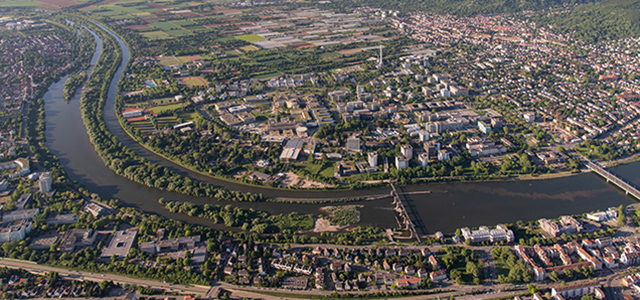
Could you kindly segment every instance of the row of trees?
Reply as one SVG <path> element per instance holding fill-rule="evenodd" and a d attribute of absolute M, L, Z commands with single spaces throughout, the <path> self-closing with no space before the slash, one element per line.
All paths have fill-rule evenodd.
<path fill-rule="evenodd" d="M 182 213 L 196 217 L 209 219 L 213 220 L 215 224 L 223 223 L 228 227 L 237 227 L 241 226 L 243 230 L 260 234 L 271 233 L 283 233 L 288 234 L 312 229 L 314 222 L 312 215 L 303 215 L 295 213 L 291 213 L 287 215 L 270 215 L 266 212 L 258 211 L 251 209 L 245 209 L 228 205 L 223 207 L 219 206 L 213 206 L 206 204 L 201 207 L 189 202 L 167 201 L 160 199 L 158 202 L 171 212 Z"/>

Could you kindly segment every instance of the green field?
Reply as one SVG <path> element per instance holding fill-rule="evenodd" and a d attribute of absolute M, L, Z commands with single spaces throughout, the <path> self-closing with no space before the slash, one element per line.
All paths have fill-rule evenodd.
<path fill-rule="evenodd" d="M 196 76 L 198 77 L 187 77 L 181 80 L 184 84 L 191 88 L 191 87 L 207 85 L 207 83 L 202 77 Z"/>
<path fill-rule="evenodd" d="M 174 23 L 175 22 L 154 22 L 149 24 L 152 25 L 152 26 L 160 30 L 161 30 L 171 36 L 177 36 L 191 34 L 191 32 Z"/>
<path fill-rule="evenodd" d="M 152 31 L 148 32 L 145 32 L 139 33 L 143 36 L 150 39 L 165 39 L 170 38 L 172 37 L 168 34 L 162 31 Z"/>
<path fill-rule="evenodd" d="M 167 111 L 173 110 L 179 108 L 180 108 L 184 105 L 181 103 L 177 103 L 173 104 L 165 105 L 161 106 L 157 106 L 149 108 L 149 110 L 154 112 L 155 114 L 159 114 L 164 112 Z"/>
<path fill-rule="evenodd" d="M 32 6 L 43 5 L 44 3 L 28 0 L 12 0 L 8 1 L 0 1 L 0 7 L 21 7 Z"/>
<path fill-rule="evenodd" d="M 267 39 L 255 34 L 246 34 L 248 35 L 243 35 L 235 36 L 236 39 L 242 40 L 248 42 L 250 42 L 263 41 Z"/>
<path fill-rule="evenodd" d="M 181 61 L 174 56 L 163 56 L 158 63 L 164 66 L 178 65 L 181 64 Z"/>

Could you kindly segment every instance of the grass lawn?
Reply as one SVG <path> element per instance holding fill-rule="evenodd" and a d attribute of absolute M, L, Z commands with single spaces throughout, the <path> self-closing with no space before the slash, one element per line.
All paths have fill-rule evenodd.
<path fill-rule="evenodd" d="M 329 178 L 330 178 L 334 177 L 335 173 L 335 162 L 324 163 L 325 167 L 318 173 L 322 176 Z"/>
<path fill-rule="evenodd" d="M 174 56 L 164 56 L 160 59 L 159 63 L 164 66 L 169 66 L 174 65 L 181 64 L 181 61 Z"/>
<path fill-rule="evenodd" d="M 177 103 L 173 104 L 166 105 L 151 107 L 149 110 L 153 111 L 155 114 L 159 114 L 164 112 L 166 111 L 173 110 L 179 108 L 180 108 L 184 105 L 181 103 Z"/>
<path fill-rule="evenodd" d="M 184 120 L 184 122 L 193 121 L 194 121 L 199 114 L 198 112 L 186 112 L 178 115 L 178 117 Z"/>
<path fill-rule="evenodd" d="M 243 35 L 235 36 L 236 39 L 242 40 L 247 42 L 251 42 L 262 41 L 266 40 L 266 38 L 259 36 L 255 34 L 246 34 L 248 35 Z"/>
<path fill-rule="evenodd" d="M 162 31 L 152 31 L 150 32 L 145 32 L 139 33 L 143 36 L 149 39 L 155 40 L 162 39 L 167 39 L 171 37 L 170 35 Z"/>
<path fill-rule="evenodd" d="M 322 167 L 322 165 L 313 163 L 305 162 L 305 163 L 297 165 L 295 166 L 302 168 L 300 169 L 305 169 L 312 174 L 318 174 Z"/>
<path fill-rule="evenodd" d="M 0 7 L 22 7 L 33 6 L 42 5 L 45 3 L 35 1 L 27 0 L 12 0 L 8 1 L 1 1 L 0 3 Z"/>
<path fill-rule="evenodd" d="M 159 106 L 175 102 L 175 98 L 173 97 L 167 97 L 165 98 L 155 99 L 148 102 L 147 106 Z"/>
<path fill-rule="evenodd" d="M 208 84 L 207 83 L 202 77 L 198 76 L 194 77 L 186 77 L 180 80 L 181 82 L 190 88 L 198 86 L 205 86 Z"/>

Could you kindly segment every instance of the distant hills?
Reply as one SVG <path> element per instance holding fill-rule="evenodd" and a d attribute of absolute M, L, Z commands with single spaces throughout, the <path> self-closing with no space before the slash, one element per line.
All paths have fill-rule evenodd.
<path fill-rule="evenodd" d="M 573 8 L 571 12 L 552 15 L 548 14 L 542 14 L 531 19 L 539 24 L 545 24 L 554 25 L 557 30 L 567 32 L 575 32 L 575 36 L 587 42 L 597 42 L 602 39 L 636 37 L 640 37 L 640 0 L 605 0 L 605 1 L 580 5 Z"/>
<path fill-rule="evenodd" d="M 596 42 L 601 39 L 635 37 L 640 37 L 640 0 L 609 0 L 601 1 L 579 0 L 445 0 L 333 0 L 328 6 L 335 9 L 350 7 L 366 6 L 399 11 L 403 13 L 418 11 L 465 16 L 471 16 L 479 14 L 497 14 L 527 11 L 536 11 L 532 16 L 532 20 L 541 25 L 552 25 L 561 32 L 575 31 L 577 37 L 589 42 Z M 556 14 L 548 14 L 549 8 L 557 8 L 560 7 L 568 8 L 567 12 Z"/>
<path fill-rule="evenodd" d="M 496 14 L 516 12 L 531 10 L 536 11 L 552 7 L 588 3 L 594 2 L 587 0 L 352 0 L 333 0 L 329 5 L 338 8 L 368 6 L 384 9 L 399 11 L 405 13 L 417 11 L 421 11 L 444 14 L 452 14 L 462 16 L 471 16 L 479 14 Z"/>

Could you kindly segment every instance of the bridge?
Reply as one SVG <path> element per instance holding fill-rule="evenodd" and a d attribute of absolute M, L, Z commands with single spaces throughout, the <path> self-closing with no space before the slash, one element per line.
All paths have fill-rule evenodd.
<path fill-rule="evenodd" d="M 394 198 L 395 210 L 399 213 L 400 217 L 400 221 L 404 223 L 405 229 L 410 231 L 412 237 L 416 238 L 418 243 L 422 243 L 419 236 L 415 225 L 412 220 L 411 220 L 403 203 L 400 196 L 392 182 L 390 183 L 392 189 L 391 193 Z"/>
<path fill-rule="evenodd" d="M 606 179 L 607 182 L 610 182 L 617 186 L 624 191 L 628 195 L 632 196 L 639 200 L 640 200 L 640 192 L 635 186 L 628 182 L 622 179 L 610 171 L 591 161 L 587 159 L 581 155 L 583 162 L 588 168 L 596 173 Z"/>

